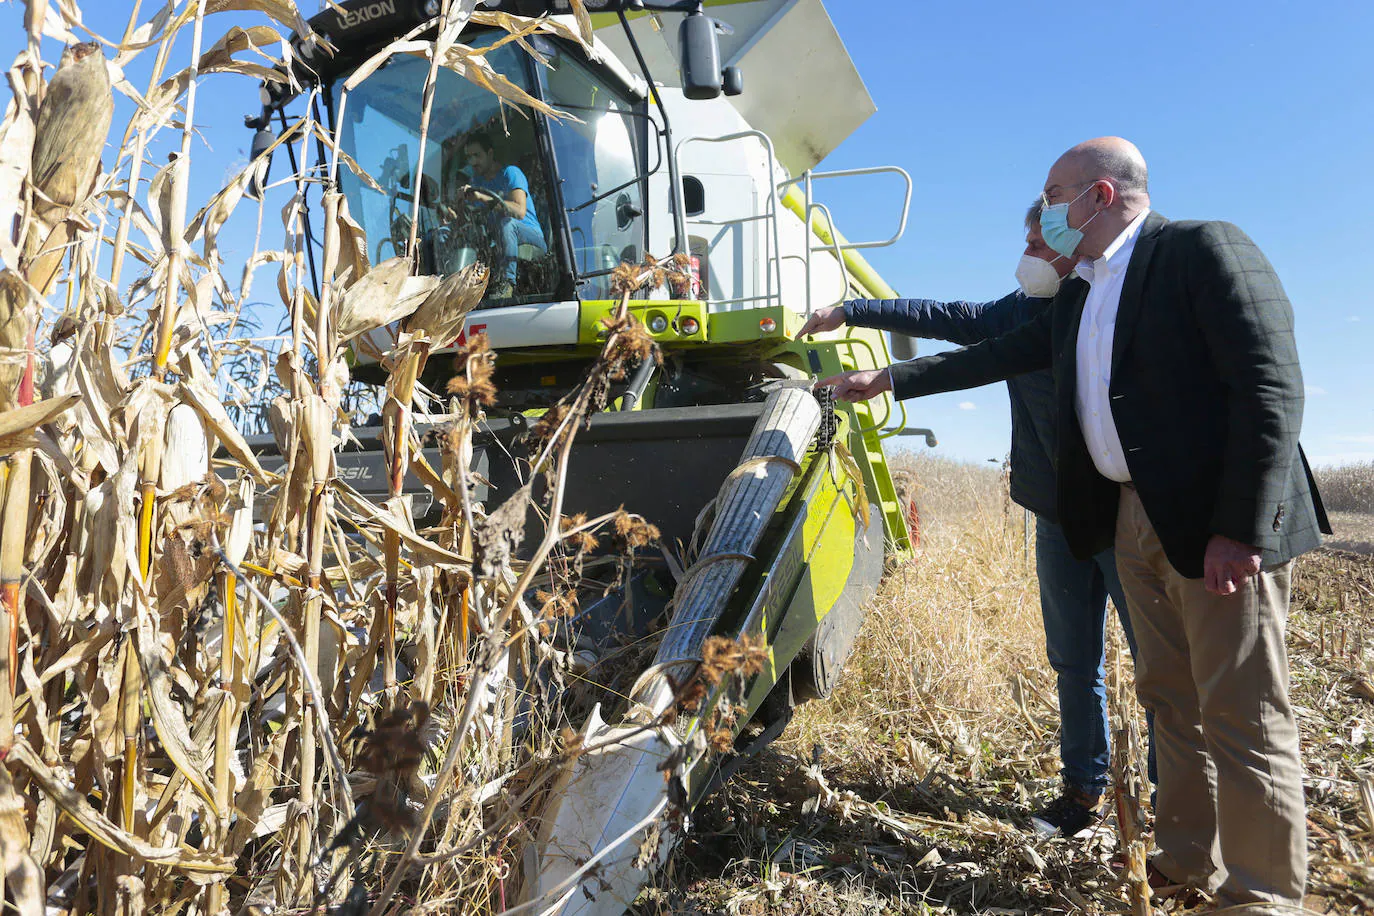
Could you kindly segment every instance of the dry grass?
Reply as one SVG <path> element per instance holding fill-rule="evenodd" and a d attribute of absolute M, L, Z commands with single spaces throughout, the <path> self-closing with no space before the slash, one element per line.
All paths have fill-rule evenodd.
<path fill-rule="evenodd" d="M 669 880 L 641 901 L 641 913 L 803 914 L 938 913 L 1126 913 L 1127 901 L 1112 861 L 1117 839 L 1111 824 L 1084 839 L 1036 841 L 1027 830 L 1029 811 L 1058 787 L 1057 714 L 1052 675 L 1044 658 L 1036 581 L 1023 556 L 1020 510 L 1007 505 L 1005 483 L 997 470 L 905 455 L 898 465 L 916 484 L 925 535 L 918 559 L 891 572 L 874 603 L 841 685 L 829 700 L 804 706 L 781 740 L 701 810 L 693 836 L 670 863 Z M 1323 551 L 1303 559 L 1295 583 L 1290 645 L 1307 764 L 1312 875 L 1308 905 L 1320 913 L 1374 912 L 1374 793 L 1366 803 L 1360 791 L 1374 792 L 1374 646 L 1360 634 L 1374 623 L 1374 562 L 1351 554 Z"/>

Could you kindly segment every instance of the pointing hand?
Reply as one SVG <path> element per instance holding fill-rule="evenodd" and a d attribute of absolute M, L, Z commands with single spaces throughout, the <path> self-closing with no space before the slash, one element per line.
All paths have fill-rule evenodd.
<path fill-rule="evenodd" d="M 798 340 L 805 336 L 837 329 L 845 323 L 845 313 L 842 305 L 836 305 L 814 310 L 796 336 Z"/>

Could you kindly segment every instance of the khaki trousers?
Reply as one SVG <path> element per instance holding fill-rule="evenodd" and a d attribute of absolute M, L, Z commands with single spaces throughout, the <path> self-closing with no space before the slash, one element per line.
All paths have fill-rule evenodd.
<path fill-rule="evenodd" d="M 1156 821 L 1157 866 L 1165 876 L 1218 894 L 1226 904 L 1277 902 L 1301 905 L 1306 877 L 1305 807 L 1297 725 L 1288 694 L 1289 675 L 1284 637 L 1289 603 L 1291 562 L 1253 578 L 1234 594 L 1223 598 L 1207 591 L 1202 580 L 1181 577 L 1167 559 L 1135 490 L 1122 486 L 1116 536 L 1116 559 L 1138 645 L 1136 664 L 1137 689 L 1142 705 L 1153 711 L 1158 765 Z"/>

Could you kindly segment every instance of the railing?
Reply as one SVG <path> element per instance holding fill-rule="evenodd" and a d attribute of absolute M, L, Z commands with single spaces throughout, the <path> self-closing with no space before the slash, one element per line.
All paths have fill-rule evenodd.
<path fill-rule="evenodd" d="M 805 251 L 806 269 L 806 313 L 809 318 L 813 310 L 811 274 L 811 256 L 815 251 L 830 250 L 836 257 L 843 272 L 845 267 L 842 255 L 843 251 L 885 247 L 895 244 L 905 232 L 913 188 L 911 177 L 904 169 L 894 166 L 879 166 L 865 168 L 817 172 L 808 169 L 800 176 L 781 183 L 776 190 L 782 192 L 790 186 L 800 184 L 804 197 L 803 208 L 808 243 Z M 839 243 L 839 237 L 828 209 L 814 201 L 813 185 L 816 180 L 863 176 L 884 173 L 892 173 L 902 177 L 905 186 L 902 205 L 897 229 L 889 238 L 869 241 Z M 812 213 L 818 210 L 824 214 L 831 238 L 830 243 L 814 244 L 810 240 Z"/>
<path fill-rule="evenodd" d="M 763 213 L 722 220 L 692 218 L 695 225 L 720 226 L 742 225 L 749 222 L 766 221 L 765 244 L 771 241 L 771 253 L 765 249 L 765 294 L 715 300 L 710 298 L 708 290 L 704 290 L 708 312 L 712 306 L 754 302 L 781 303 L 781 251 L 778 226 L 778 201 L 777 190 L 770 182 L 767 207 Z M 715 137 L 688 137 L 679 142 L 673 150 L 674 170 L 678 183 L 676 198 L 685 210 L 685 190 L 681 176 L 680 157 L 682 149 L 692 143 L 723 143 L 755 138 L 764 146 L 768 159 L 768 175 L 773 176 L 776 172 L 776 159 L 771 139 L 761 131 L 751 129 Z M 684 212 L 684 222 L 688 215 Z"/>

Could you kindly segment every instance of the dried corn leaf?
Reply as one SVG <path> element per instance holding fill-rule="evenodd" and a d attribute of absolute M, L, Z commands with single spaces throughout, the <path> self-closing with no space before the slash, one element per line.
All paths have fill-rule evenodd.
<path fill-rule="evenodd" d="M 571 5 L 578 27 L 579 36 L 585 46 L 590 46 L 593 41 L 593 25 L 589 14 L 586 8 L 584 0 L 571 0 Z"/>
<path fill-rule="evenodd" d="M 5 888 L 20 916 L 41 916 L 45 913 L 42 871 L 30 852 L 24 800 L 16 792 L 8 769 L 0 765 L 0 859 L 3 863 L 5 878 Z"/>
<path fill-rule="evenodd" d="M 60 776 L 47 766 L 22 737 L 12 747 L 8 759 L 25 768 L 41 788 L 54 799 L 65 814 L 96 841 L 107 848 L 144 861 L 181 870 L 195 883 L 206 883 L 215 879 L 216 875 L 232 874 L 235 868 L 232 860 L 219 856 L 196 855 L 176 847 L 153 847 L 118 827 L 87 803 L 86 799 L 68 786 L 65 776 Z"/>
<path fill-rule="evenodd" d="M 135 585 L 137 615 L 136 637 L 139 664 L 143 673 L 153 725 L 164 750 L 193 788 L 218 816 L 224 815 L 215 809 L 214 795 L 204 776 L 208 769 L 206 755 L 192 740 L 182 709 L 172 698 L 168 662 L 163 656 L 155 631 L 156 623 L 147 598 Z"/>
<path fill-rule="evenodd" d="M 35 128 L 30 99 L 22 93 L 20 80 L 12 78 L 11 82 L 15 91 L 0 127 L 0 220 L 4 221 L 0 226 L 0 262 L 10 265 L 19 264 L 20 231 L 25 212 L 24 181 L 29 172 L 35 135 Z"/>
<path fill-rule="evenodd" d="M 482 299 L 488 286 L 489 271 L 485 264 L 475 261 L 456 273 L 446 276 L 430 293 L 416 310 L 403 323 L 403 330 L 413 335 L 424 335 L 437 346 L 443 346 L 454 340 L 462 328 L 465 317 Z"/>
<path fill-rule="evenodd" d="M 447 567 L 455 567 L 466 571 L 470 565 L 469 560 L 417 534 L 411 520 L 389 501 L 388 509 L 382 509 L 341 483 L 336 490 L 341 502 L 353 512 L 361 522 L 377 524 L 398 534 L 402 541 L 428 561 Z"/>
<path fill-rule="evenodd" d="M 252 473 L 259 482 L 266 483 L 273 478 L 261 466 L 251 448 L 235 425 L 215 393 L 202 380 L 184 377 L 178 386 L 178 395 L 198 411 L 210 429 L 228 451 Z"/>
<path fill-rule="evenodd" d="M 241 73 L 266 82 L 285 83 L 289 80 L 284 72 L 268 66 L 236 60 L 233 56 L 250 48 L 257 49 L 263 46 L 282 43 L 282 36 L 274 29 L 267 26 L 254 26 L 246 29 L 236 26 L 231 28 L 219 41 L 201 56 L 197 67 L 202 73 L 221 72 Z"/>
<path fill-rule="evenodd" d="M 39 401 L 27 406 L 0 412 L 0 456 L 11 454 L 21 448 L 33 447 L 38 443 L 34 434 L 38 427 L 48 422 L 80 401 L 80 395 L 73 394 L 62 397 Z"/>
<path fill-rule="evenodd" d="M 384 261 L 373 268 L 363 277 L 351 285 L 340 299 L 334 317 L 337 338 L 341 346 L 359 335 L 393 323 L 414 312 L 438 283 L 435 277 L 415 278 L 425 281 L 420 285 L 406 283 L 411 273 L 409 258 L 398 257 Z"/>

